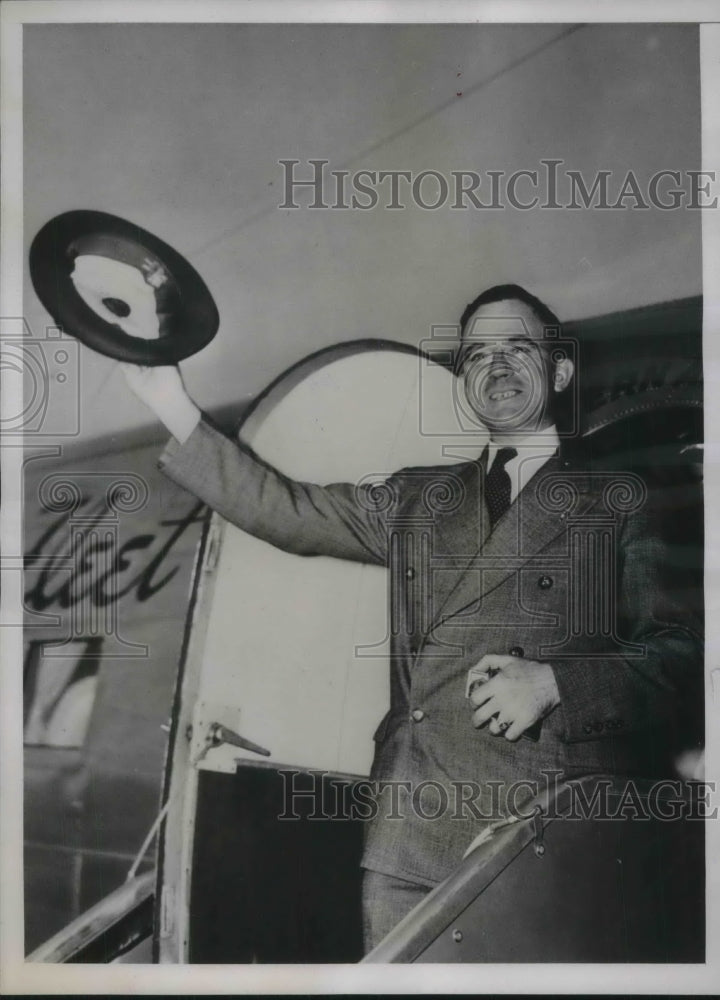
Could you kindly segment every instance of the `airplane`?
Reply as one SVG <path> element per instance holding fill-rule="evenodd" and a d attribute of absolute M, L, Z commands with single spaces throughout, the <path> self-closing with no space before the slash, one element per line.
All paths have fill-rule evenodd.
<path fill-rule="evenodd" d="M 606 787 L 617 798 L 623 790 L 595 775 L 547 791 L 523 820 L 498 823 L 471 849 L 455 872 L 364 958 L 360 922 L 361 818 L 324 823 L 311 815 L 318 796 L 344 803 L 370 770 L 374 732 L 388 705 L 385 569 L 288 555 L 242 533 L 161 476 L 155 467 L 162 441 L 119 435 L 110 452 L 27 462 L 25 749 L 27 961 L 46 962 L 142 961 L 164 963 L 582 961 L 696 962 L 704 960 L 704 830 L 689 802 L 679 822 L 562 822 L 570 803 Z M 384 340 L 357 341 L 318 351 L 279 376 L 247 407 L 217 417 L 285 473 L 320 483 L 389 472 L 401 466 L 454 462 L 484 440 L 458 425 L 456 382 L 448 368 L 448 344 L 441 339 L 419 350 Z M 667 506 L 662 514 L 676 567 L 694 571 L 694 583 L 683 597 L 702 609 L 702 302 L 697 296 L 567 324 L 562 335 L 582 353 L 582 440 L 598 470 L 620 467 L 653 477 Z M 689 704 L 685 745 L 677 747 L 678 778 L 693 775 L 702 750 L 702 706 Z"/>

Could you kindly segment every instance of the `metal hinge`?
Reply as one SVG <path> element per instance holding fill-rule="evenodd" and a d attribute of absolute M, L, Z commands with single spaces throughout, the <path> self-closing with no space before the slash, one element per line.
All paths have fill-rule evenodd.
<path fill-rule="evenodd" d="M 212 573 L 216 568 L 220 551 L 220 544 L 222 529 L 219 523 L 214 518 L 209 527 L 207 546 L 203 569 L 204 573 Z"/>
<path fill-rule="evenodd" d="M 175 905 L 175 895 L 174 888 L 169 885 L 163 885 L 161 892 L 160 921 L 160 937 L 165 938 L 172 936 L 174 927 Z"/>
<path fill-rule="evenodd" d="M 532 816 L 533 831 L 534 833 L 533 847 L 535 855 L 540 858 L 544 856 L 546 849 L 543 839 L 544 834 L 543 815 L 540 806 L 536 806 Z"/>

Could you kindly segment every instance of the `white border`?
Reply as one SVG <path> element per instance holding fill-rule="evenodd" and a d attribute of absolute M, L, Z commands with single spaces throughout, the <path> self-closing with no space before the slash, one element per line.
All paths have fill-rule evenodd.
<path fill-rule="evenodd" d="M 21 724 L 14 707 L 21 703 L 21 674 L 7 665 L 21 662 L 20 628 L 3 628 L 0 679 L 0 788 L 3 808 L 0 812 L 0 990 L 4 993 L 197 993 L 308 993 L 465 992 L 604 993 L 711 993 L 720 990 L 720 908 L 720 823 L 708 823 L 708 966 L 581 965 L 349 966 L 38 966 L 22 962 L 22 872 L 18 864 L 22 839 L 22 773 L 14 757 L 21 742 Z M 258 2 L 254 0 L 159 0 L 106 0 L 8 0 L 1 6 L 2 170 L 0 196 L 2 273 L 0 277 L 1 316 L 22 315 L 22 27 L 23 23 L 182 22 L 516 22 L 712 22 L 720 19 L 716 0 L 635 2 L 560 0 L 494 0 L 433 2 L 362 0 L 355 2 Z M 707 480 L 706 511 L 720 511 L 720 489 L 715 474 L 714 431 L 720 424 L 720 345 L 720 210 L 703 212 L 703 281 L 705 308 L 704 344 L 706 376 Z M 9 565 L 20 539 L 19 448 L 2 448 L 4 490 L 0 526 L 3 561 L 3 623 L 20 609 L 20 575 Z M 720 24 L 709 24 L 701 30 L 703 142 L 703 170 L 720 167 Z M 720 595 L 711 568 L 707 568 L 708 664 L 714 663 L 720 637 Z M 708 672 L 707 707 L 710 744 L 708 779 L 719 773 L 714 727 L 716 712 L 711 678 Z M 708 515 L 706 550 L 709 556 L 720 549 L 720 521 Z M 18 413 L 17 401 L 5 395 L 5 413 Z"/>
<path fill-rule="evenodd" d="M 720 656 L 720 565 L 716 564 L 715 555 L 720 549 L 720 455 L 720 326 L 720 210 L 702 212 L 703 288 L 703 335 L 705 448 L 705 603 L 706 625 L 706 780 L 717 780 L 720 773 L 720 752 L 718 718 L 720 702 Z M 702 138 L 702 168 L 710 171 L 720 163 L 720 23 L 702 25 L 700 35 Z M 708 822 L 706 832 L 706 898 L 708 957 L 715 951 L 714 980 L 716 991 L 720 992 L 720 973 L 718 969 L 720 934 L 720 818 Z"/>
<path fill-rule="evenodd" d="M 652 4 L 637 0 L 206 0 L 57 0 L 3 0 L 4 20 L 16 23 L 103 23 L 109 22 L 224 23 L 260 22 L 435 23 L 467 22 L 472 23 L 613 23 L 630 22 L 667 23 L 676 22 L 693 23 L 718 21 L 716 0 L 686 0 L 682 5 L 673 0 L 653 0 Z"/>

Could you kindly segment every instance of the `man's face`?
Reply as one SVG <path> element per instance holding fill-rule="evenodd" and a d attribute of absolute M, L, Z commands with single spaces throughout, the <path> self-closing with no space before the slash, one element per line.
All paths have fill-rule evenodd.
<path fill-rule="evenodd" d="M 554 372 L 547 348 L 543 343 L 543 324 L 524 303 L 509 300 L 480 306 L 469 320 L 464 333 L 458 361 L 458 373 L 463 381 L 466 399 L 474 415 L 495 435 L 524 433 L 541 430 L 551 425 L 552 418 L 548 410 Z"/>

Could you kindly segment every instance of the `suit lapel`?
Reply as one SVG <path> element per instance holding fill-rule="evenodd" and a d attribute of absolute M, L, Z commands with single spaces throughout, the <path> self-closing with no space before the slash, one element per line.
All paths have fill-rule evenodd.
<path fill-rule="evenodd" d="M 485 470 L 482 461 L 468 463 L 458 471 L 464 487 L 464 497 L 462 505 L 453 514 L 436 517 L 433 527 L 431 554 L 430 594 L 431 610 L 429 624 L 433 623 L 440 611 L 474 563 L 489 535 L 490 527 L 489 515 L 484 500 L 484 486 Z"/>
<path fill-rule="evenodd" d="M 433 553 L 442 556 L 453 556 L 466 565 L 483 545 L 490 533 L 490 523 L 484 496 L 485 467 L 482 459 L 475 462 L 468 462 L 458 470 L 458 477 L 462 482 L 464 494 L 462 503 L 450 514 L 436 517 L 433 529 Z"/>
<path fill-rule="evenodd" d="M 559 458 L 553 457 L 547 461 L 530 480 L 495 526 L 493 532 L 482 537 L 482 529 L 476 528 L 474 533 L 466 527 L 454 538 L 455 544 L 475 540 L 475 549 L 468 555 L 468 549 L 456 548 L 462 554 L 454 567 L 434 574 L 433 625 L 481 601 L 483 597 L 502 583 L 567 529 L 567 512 L 562 510 L 547 510 L 537 500 L 538 489 L 544 478 L 558 473 L 561 468 Z M 583 511 L 597 504 L 598 496 L 587 496 L 587 487 L 580 486 Z M 483 512 L 485 525 L 490 526 L 484 501 L 478 497 L 478 509 Z M 466 509 L 466 518 L 472 514 Z M 438 588 L 439 578 L 444 579 Z"/>

